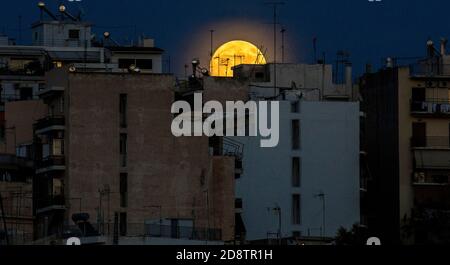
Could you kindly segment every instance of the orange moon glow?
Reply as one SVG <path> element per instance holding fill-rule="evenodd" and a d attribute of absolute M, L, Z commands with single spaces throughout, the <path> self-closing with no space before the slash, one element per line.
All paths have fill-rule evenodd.
<path fill-rule="evenodd" d="M 219 47 L 215 52 L 211 60 L 210 65 L 210 72 L 212 76 L 225 77 L 233 77 L 233 67 L 241 64 L 266 64 L 266 60 L 264 56 L 260 50 L 256 46 L 249 42 L 245 41 L 238 40 L 234 40 L 226 43 Z"/>

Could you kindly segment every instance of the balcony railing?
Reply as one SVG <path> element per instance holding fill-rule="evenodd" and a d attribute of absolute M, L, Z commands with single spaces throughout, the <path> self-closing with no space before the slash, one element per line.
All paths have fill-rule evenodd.
<path fill-rule="evenodd" d="M 416 185 L 447 185 L 449 184 L 450 176 L 450 172 L 446 173 L 434 173 L 436 174 L 418 172 L 414 174 L 413 175 L 413 184 Z"/>
<path fill-rule="evenodd" d="M 150 237 L 172 239 L 192 240 L 203 241 L 222 241 L 222 231 L 218 229 L 199 228 L 167 225 L 151 224 L 146 224 L 128 223 L 126 226 L 126 231 L 118 231 L 119 235 L 133 237 Z M 114 235 L 114 223 L 109 223 L 97 224 L 89 223 L 84 225 L 74 226 L 76 225 L 65 226 L 63 230 L 66 237 L 73 235 L 76 236 L 86 237 L 107 236 L 109 237 Z"/>
<path fill-rule="evenodd" d="M 64 196 L 51 196 L 47 197 L 41 198 L 37 200 L 37 209 L 41 209 L 48 208 L 53 206 L 64 207 L 65 205 L 65 200 Z"/>
<path fill-rule="evenodd" d="M 37 122 L 35 126 L 35 130 L 38 131 L 53 127 L 54 126 L 65 126 L 65 117 L 63 116 L 49 116 L 47 117 L 42 119 Z"/>
<path fill-rule="evenodd" d="M 241 143 L 237 141 L 227 137 L 224 137 L 223 140 L 223 154 L 221 155 L 228 156 L 233 156 L 237 158 L 238 160 L 242 160 L 243 156 L 244 149 L 244 145 Z"/>
<path fill-rule="evenodd" d="M 411 140 L 411 144 L 412 148 L 426 148 L 435 149 L 433 148 L 440 149 L 450 149 L 450 136 L 431 136 L 429 137 L 413 137 Z"/>
<path fill-rule="evenodd" d="M 411 112 L 415 114 L 436 115 L 449 115 L 450 117 L 450 101 L 446 99 L 432 99 L 434 100 L 420 101 L 411 101 Z"/>
<path fill-rule="evenodd" d="M 429 62 L 426 61 L 417 63 L 410 65 L 410 74 L 411 76 L 420 77 L 450 77 L 450 65 L 448 64 L 442 64 L 438 62 Z"/>
<path fill-rule="evenodd" d="M 57 166 L 65 166 L 65 157 L 63 156 L 51 156 L 44 158 L 36 163 L 37 168 L 40 169 L 52 167 Z"/>
<path fill-rule="evenodd" d="M 222 231 L 219 229 L 197 228 L 191 227 L 184 227 L 178 226 L 176 227 L 168 225 L 146 224 L 145 227 L 145 235 L 151 237 L 156 237 L 178 239 L 197 240 L 201 240 L 220 241 L 222 238 Z"/>

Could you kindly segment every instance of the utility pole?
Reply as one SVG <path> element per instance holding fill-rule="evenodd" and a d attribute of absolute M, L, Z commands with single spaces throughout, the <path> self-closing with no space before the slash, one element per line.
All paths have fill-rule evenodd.
<path fill-rule="evenodd" d="M 278 24 L 277 19 L 277 15 L 278 7 L 285 4 L 284 2 L 267 2 L 264 4 L 269 5 L 273 6 L 273 29 L 274 37 L 273 35 L 274 47 L 274 97 L 278 96 L 277 95 L 277 32 L 277 26 Z"/>

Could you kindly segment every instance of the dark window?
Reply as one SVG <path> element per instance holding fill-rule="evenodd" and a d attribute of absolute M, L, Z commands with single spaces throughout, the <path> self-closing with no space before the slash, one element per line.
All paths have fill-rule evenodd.
<path fill-rule="evenodd" d="M 29 100 L 33 99 L 33 89 L 30 87 L 23 87 L 21 88 L 20 89 L 20 100 Z"/>
<path fill-rule="evenodd" d="M 120 204 L 122 208 L 124 208 L 128 207 L 128 176 L 126 173 L 122 173 L 120 176 Z"/>
<path fill-rule="evenodd" d="M 235 208 L 238 209 L 243 209 L 243 200 L 239 198 L 238 197 L 235 201 Z"/>
<path fill-rule="evenodd" d="M 426 147 L 427 143 L 426 134 L 426 123 L 413 123 L 413 137 L 412 141 L 413 147 Z"/>
<path fill-rule="evenodd" d="M 258 79 L 264 79 L 265 75 L 264 72 L 256 72 L 255 74 L 255 78 Z"/>
<path fill-rule="evenodd" d="M 292 160 L 292 183 L 293 187 L 300 187 L 301 183 L 301 173 L 300 162 L 300 158 L 298 157 L 294 157 Z"/>
<path fill-rule="evenodd" d="M 294 113 L 298 113 L 300 112 L 299 103 L 298 101 L 291 103 L 291 112 Z"/>
<path fill-rule="evenodd" d="M 120 213 L 120 235 L 122 236 L 126 236 L 127 234 L 127 213 L 123 212 L 125 213 Z"/>
<path fill-rule="evenodd" d="M 136 66 L 141 69 L 145 69 L 149 70 L 153 69 L 153 63 L 152 59 L 137 59 L 136 62 Z"/>
<path fill-rule="evenodd" d="M 300 195 L 296 194 L 292 196 L 292 221 L 294 225 L 300 225 L 301 223 L 300 204 Z"/>
<path fill-rule="evenodd" d="M 121 134 L 120 137 L 120 149 L 121 165 L 122 167 L 126 167 L 127 165 L 127 134 Z"/>
<path fill-rule="evenodd" d="M 171 222 L 171 238 L 175 238 L 176 239 L 180 237 L 179 225 L 179 221 L 176 219 L 172 219 Z"/>
<path fill-rule="evenodd" d="M 426 92 L 425 88 L 421 87 L 423 88 L 413 88 L 412 93 L 412 101 L 415 102 L 422 102 L 426 101 Z"/>
<path fill-rule="evenodd" d="M 80 35 L 80 31 L 78 30 L 69 30 L 69 39 L 79 39 Z"/>
<path fill-rule="evenodd" d="M 292 149 L 295 150 L 299 150 L 300 148 L 300 121 L 298 120 L 293 120 L 292 123 Z"/>
<path fill-rule="evenodd" d="M 121 94 L 120 97 L 120 127 L 123 128 L 127 128 L 127 94 Z"/>
<path fill-rule="evenodd" d="M 301 236 L 301 232 L 299 231 L 293 231 L 292 234 L 294 238 L 300 238 Z"/>
<path fill-rule="evenodd" d="M 120 59 L 118 60 L 119 68 L 122 69 L 130 69 L 128 68 L 132 65 L 135 65 L 135 60 L 133 59 Z"/>

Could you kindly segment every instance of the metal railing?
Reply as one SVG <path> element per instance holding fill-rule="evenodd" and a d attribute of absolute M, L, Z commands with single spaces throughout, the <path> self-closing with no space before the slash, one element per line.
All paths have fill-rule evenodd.
<path fill-rule="evenodd" d="M 126 226 L 126 231 L 121 231 L 120 226 L 118 232 L 120 236 L 135 237 L 151 237 L 160 238 L 177 239 L 205 241 L 218 241 L 222 240 L 222 231 L 219 229 L 197 228 L 191 227 L 177 226 L 153 224 L 146 224 L 128 223 Z M 81 237 L 106 236 L 113 236 L 114 232 L 114 224 L 110 223 L 98 224 L 87 223 L 83 224 L 66 226 L 62 229 L 62 237 L 78 236 Z"/>
<path fill-rule="evenodd" d="M 433 114 L 450 115 L 450 100 L 446 99 L 429 99 L 425 101 L 411 101 L 411 111 L 412 113 L 429 114 Z"/>
<path fill-rule="evenodd" d="M 415 137 L 411 138 L 411 146 L 414 148 L 442 148 L 446 149 L 449 148 L 450 150 L 450 136 L 431 136 L 427 137 Z"/>
<path fill-rule="evenodd" d="M 237 158 L 238 160 L 242 160 L 243 159 L 244 145 L 238 141 L 232 139 L 227 137 L 223 137 L 223 151 L 222 155 L 227 156 L 233 156 Z"/>
<path fill-rule="evenodd" d="M 450 64 L 444 64 L 436 62 L 428 62 L 424 61 L 426 62 L 422 62 L 411 64 L 409 65 L 410 73 L 411 76 L 415 76 L 420 77 L 420 76 L 431 77 L 437 76 L 437 77 L 441 76 L 443 77 L 447 76 L 450 77 Z"/>
<path fill-rule="evenodd" d="M 201 240 L 220 241 L 222 238 L 222 231 L 219 229 L 197 228 L 191 227 L 186 227 L 178 226 L 176 227 L 168 225 L 150 224 L 145 224 L 145 235 L 151 237 L 156 237 L 178 239 L 197 240 Z"/>
<path fill-rule="evenodd" d="M 36 204 L 37 209 L 41 209 L 53 206 L 65 206 L 65 200 L 64 196 L 60 195 L 62 196 L 51 196 L 43 198 L 38 199 L 37 202 L 37 206 Z"/>
<path fill-rule="evenodd" d="M 437 174 L 421 173 L 417 173 L 413 174 L 413 183 L 417 185 L 424 184 L 444 185 L 448 185 L 449 184 L 450 176 L 450 172 L 449 172 L 445 174 Z"/>
<path fill-rule="evenodd" d="M 38 121 L 35 126 L 35 130 L 40 130 L 54 126 L 65 126 L 65 117 L 63 116 L 48 116 Z"/>
<path fill-rule="evenodd" d="M 65 166 L 65 157 L 63 156 L 51 156 L 44 158 L 41 160 L 36 162 L 36 167 L 40 169 L 55 166 Z"/>

